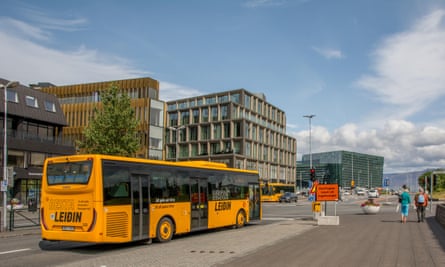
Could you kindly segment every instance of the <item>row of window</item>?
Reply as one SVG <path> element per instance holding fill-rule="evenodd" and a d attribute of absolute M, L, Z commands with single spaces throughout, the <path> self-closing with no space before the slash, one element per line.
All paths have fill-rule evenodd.
<path fill-rule="evenodd" d="M 82 93 L 82 95 L 63 97 L 59 98 L 60 104 L 67 104 L 90 103 L 96 103 L 100 102 L 100 91 L 95 91 L 90 94 Z M 132 99 L 143 99 L 147 98 L 154 99 L 158 99 L 158 90 L 151 88 L 126 88 L 122 90 Z"/>
<path fill-rule="evenodd" d="M 25 98 L 25 104 L 30 107 L 37 108 L 39 108 L 39 103 L 36 97 L 26 95 Z M 16 91 L 8 90 L 7 91 L 7 100 L 8 102 L 19 103 L 18 93 Z M 44 107 L 46 111 L 51 112 L 56 112 L 56 110 L 55 103 L 47 100 L 44 100 Z"/>
<path fill-rule="evenodd" d="M 169 166 L 159 166 L 139 164 L 104 162 L 103 167 L 103 179 L 104 201 L 104 205 L 123 204 L 131 204 L 131 191 L 138 191 L 138 188 L 133 188 L 130 180 L 133 172 L 138 177 L 142 177 L 142 195 L 148 193 L 152 203 L 179 202 L 184 201 L 199 202 L 197 201 L 205 202 L 211 200 L 236 199 L 246 199 L 249 195 L 248 187 L 249 183 L 258 183 L 258 176 L 250 174 L 245 174 L 221 171 L 202 170 L 183 168 L 177 168 Z M 132 194 L 136 196 L 139 192 Z"/>
<path fill-rule="evenodd" d="M 224 142 L 204 143 L 180 144 L 178 154 L 179 158 L 187 158 L 207 155 L 228 154 L 242 154 L 247 157 L 259 160 L 268 161 L 285 165 L 291 165 L 297 159 L 294 158 L 292 153 L 266 146 L 262 144 L 253 144 L 249 142 L 245 142 L 243 151 L 241 151 L 242 147 L 242 141 L 232 141 L 222 141 Z M 167 146 L 167 159 L 171 159 L 176 158 L 176 145 Z"/>
<path fill-rule="evenodd" d="M 242 94 L 243 102 L 242 104 L 239 97 L 241 97 L 240 93 L 233 93 L 235 94 L 226 93 L 225 95 L 221 95 L 217 96 L 216 95 L 193 98 L 194 99 L 181 100 L 168 104 L 168 111 L 174 111 L 180 109 L 182 110 L 191 108 L 198 107 L 205 105 L 222 104 L 230 102 L 240 105 L 245 108 L 262 116 L 267 118 L 280 124 L 285 124 L 285 114 L 281 111 L 274 107 L 264 102 L 264 100 L 258 97 L 247 95 L 249 94 Z"/>
<path fill-rule="evenodd" d="M 180 124 L 183 125 L 213 122 L 228 120 L 245 119 L 254 123 L 281 133 L 285 134 L 285 125 L 274 122 L 258 114 L 255 114 L 249 111 L 242 109 L 238 106 L 233 106 L 229 114 L 229 106 L 225 105 L 221 106 L 214 106 L 210 107 L 210 114 L 209 111 L 209 107 L 199 108 L 200 109 L 185 110 L 167 113 L 169 125 L 176 125 Z"/>
<path fill-rule="evenodd" d="M 208 125 L 191 126 L 178 130 L 167 129 L 166 136 L 169 143 L 192 141 L 219 140 L 219 139 L 244 137 L 258 142 L 290 151 L 295 151 L 294 143 L 292 138 L 273 132 L 268 129 L 253 125 L 251 126 L 244 127 L 245 131 L 243 136 L 241 129 L 242 122 L 227 122 L 225 123 L 219 123 Z"/>

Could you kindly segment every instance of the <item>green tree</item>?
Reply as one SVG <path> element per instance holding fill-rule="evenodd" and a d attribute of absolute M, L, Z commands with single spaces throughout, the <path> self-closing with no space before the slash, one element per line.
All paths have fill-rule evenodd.
<path fill-rule="evenodd" d="M 140 143 L 136 133 L 138 122 L 135 117 L 135 112 L 131 105 L 130 97 L 126 94 L 121 92 L 119 88 L 116 84 L 112 84 L 107 90 L 102 91 L 100 95 L 101 99 L 101 103 L 95 107 L 93 115 L 88 125 L 84 130 L 84 141 L 78 141 L 79 146 L 84 152 L 101 154 L 125 156 L 133 156 L 140 146 Z"/>
<path fill-rule="evenodd" d="M 445 190 L 445 174 L 434 174 L 433 185 L 433 192 L 440 192 Z M 419 177 L 418 178 L 418 183 L 420 187 L 427 189 L 425 190 L 430 190 L 431 174 L 432 176 L 433 171 L 429 171 L 424 173 Z M 437 171 L 444 171 L 442 170 L 434 170 Z M 427 185 L 427 188 L 425 188 L 425 185 Z"/>

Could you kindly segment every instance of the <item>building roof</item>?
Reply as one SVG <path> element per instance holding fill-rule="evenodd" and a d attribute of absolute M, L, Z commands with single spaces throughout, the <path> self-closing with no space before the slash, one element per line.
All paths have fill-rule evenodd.
<path fill-rule="evenodd" d="M 56 96 L 19 84 L 19 85 L 13 88 L 8 88 L 8 91 L 12 91 L 17 92 L 17 103 L 9 101 L 7 103 L 8 115 L 26 118 L 29 120 L 34 120 L 38 122 L 44 122 L 53 125 L 67 126 L 66 119 Z M 26 97 L 37 100 L 37 107 L 28 105 L 27 105 Z M 0 78 L 0 84 L 6 85 L 10 81 Z M 48 111 L 45 103 L 52 103 L 51 107 L 55 109 Z M 1 103 L 4 103 L 4 95 L 3 91 L 0 95 L 0 99 Z M 0 104 L 0 112 L 4 114 L 4 105 Z"/>

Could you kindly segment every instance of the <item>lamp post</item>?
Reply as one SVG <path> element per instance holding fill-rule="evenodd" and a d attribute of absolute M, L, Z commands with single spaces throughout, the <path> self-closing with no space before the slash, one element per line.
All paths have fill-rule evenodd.
<path fill-rule="evenodd" d="M 312 170 L 312 158 L 311 145 L 312 147 L 311 142 L 311 121 L 314 116 L 315 118 L 315 115 L 313 114 L 309 115 L 306 115 L 302 116 L 309 119 L 309 146 L 310 162 L 310 167 Z"/>
<path fill-rule="evenodd" d="M 7 210 L 7 191 L 8 181 L 7 158 L 7 105 L 7 87 L 11 88 L 16 87 L 19 83 L 16 81 L 9 81 L 6 85 L 0 84 L 0 88 L 4 88 L 4 130 L 3 159 L 3 188 L 2 186 L 3 194 L 3 231 L 7 231 L 7 214 L 6 216 Z"/>
<path fill-rule="evenodd" d="M 167 127 L 171 130 L 176 132 L 175 149 L 175 160 L 177 163 L 178 159 L 178 144 L 179 134 L 179 130 L 181 130 L 185 128 L 185 126 L 184 125 L 180 126 L 172 127 L 173 126 Z"/>

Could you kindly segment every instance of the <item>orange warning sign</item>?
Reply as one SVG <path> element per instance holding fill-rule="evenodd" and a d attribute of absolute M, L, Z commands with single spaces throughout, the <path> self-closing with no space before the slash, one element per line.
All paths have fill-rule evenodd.
<path fill-rule="evenodd" d="M 311 188 L 310 192 L 311 194 L 315 194 L 317 190 L 318 181 L 314 181 Z"/>
<path fill-rule="evenodd" d="M 317 184 L 316 197 L 317 201 L 336 201 L 339 199 L 339 195 L 338 184 L 319 184 L 318 186 Z"/>

